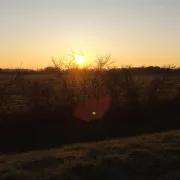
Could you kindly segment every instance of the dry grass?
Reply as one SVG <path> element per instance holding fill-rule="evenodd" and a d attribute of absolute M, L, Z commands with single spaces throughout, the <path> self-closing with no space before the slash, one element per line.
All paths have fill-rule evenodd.
<path fill-rule="evenodd" d="M 147 135 L 123 139 L 108 140 L 96 143 L 81 144 L 77 144 L 60 148 L 61 149 L 48 150 L 3 156 L 0 157 L 0 179 L 5 180 L 13 179 L 16 180 L 22 180 L 26 179 L 31 180 L 42 180 L 40 179 L 54 180 L 58 179 L 65 180 L 69 179 L 74 180 L 89 180 L 96 179 L 131 180 L 141 179 L 152 180 L 178 180 L 180 177 L 180 131 L 171 131 L 171 132 Z"/>

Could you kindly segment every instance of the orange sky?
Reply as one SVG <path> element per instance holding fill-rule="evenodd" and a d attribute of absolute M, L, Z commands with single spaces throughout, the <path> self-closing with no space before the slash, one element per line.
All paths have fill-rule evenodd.
<path fill-rule="evenodd" d="M 0 67 L 15 68 L 19 66 L 23 63 L 23 68 L 39 68 L 51 65 L 51 57 L 57 58 L 66 57 L 70 53 L 72 49 L 78 53 L 81 49 L 85 55 L 87 62 L 95 59 L 97 55 L 104 55 L 111 54 L 113 59 L 117 61 L 117 66 L 124 64 L 130 64 L 135 66 L 146 65 L 158 65 L 173 64 L 180 66 L 180 0 L 154 0 L 150 1 L 146 0 L 123 0 L 119 1 L 115 0 L 109 0 L 105 1 L 99 0 L 93 1 L 81 0 L 74 1 L 66 0 L 59 1 L 53 0 L 47 2 L 40 0 L 32 0 L 28 2 L 21 0 L 7 0 L 0 2 L 0 20 L 1 24 L 0 35 Z"/>

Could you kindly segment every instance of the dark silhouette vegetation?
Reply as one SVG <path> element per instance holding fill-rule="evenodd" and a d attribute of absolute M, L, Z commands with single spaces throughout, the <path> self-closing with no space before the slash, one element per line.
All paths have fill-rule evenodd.
<path fill-rule="evenodd" d="M 130 67 L 114 68 L 109 57 L 106 58 L 102 57 L 97 60 L 95 65 L 87 68 L 80 69 L 71 64 L 65 65 L 60 62 L 54 62 L 54 67 L 48 67 L 44 69 L 35 71 L 33 70 L 22 70 L 18 69 L 14 70 L 0 69 L 0 152 L 5 153 L 19 152 L 47 148 L 57 147 L 64 144 L 91 141 L 97 141 L 116 137 L 129 136 L 144 133 L 161 131 L 171 129 L 175 129 L 180 127 L 180 69 L 173 66 L 159 67 L 144 67 L 134 68 Z"/>

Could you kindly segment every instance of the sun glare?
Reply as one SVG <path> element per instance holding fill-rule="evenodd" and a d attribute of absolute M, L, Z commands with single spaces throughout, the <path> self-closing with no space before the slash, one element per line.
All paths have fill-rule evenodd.
<path fill-rule="evenodd" d="M 82 56 L 76 56 L 75 60 L 76 58 L 76 62 L 78 65 L 82 65 L 84 62 L 85 58 Z"/>

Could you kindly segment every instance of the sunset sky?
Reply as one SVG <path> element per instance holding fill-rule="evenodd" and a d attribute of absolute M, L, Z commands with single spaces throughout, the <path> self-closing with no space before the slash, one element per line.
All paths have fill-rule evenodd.
<path fill-rule="evenodd" d="M 62 57 L 66 58 L 72 49 L 77 52 L 82 51 L 85 55 L 87 61 L 93 60 L 98 55 L 104 55 L 111 54 L 113 59 L 116 59 L 117 65 L 130 64 L 135 66 L 144 65 L 155 65 L 174 64 L 180 66 L 180 0 L 0 0 L 0 67 L 17 68 L 22 62 L 24 68 L 39 68 L 51 65 L 51 57 L 58 59 Z"/>

